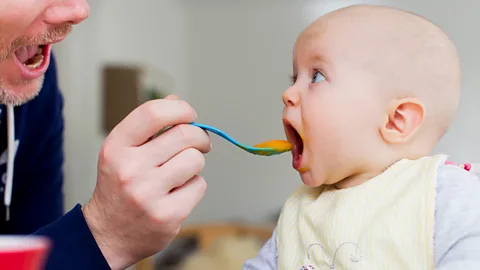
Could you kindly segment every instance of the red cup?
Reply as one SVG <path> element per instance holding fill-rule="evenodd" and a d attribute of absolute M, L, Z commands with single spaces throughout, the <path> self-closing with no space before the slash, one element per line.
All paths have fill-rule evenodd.
<path fill-rule="evenodd" d="M 50 241 L 46 238 L 38 236 L 0 236 L 0 269 L 5 270 L 43 270 L 45 266 L 46 260 L 49 254 L 51 245 Z"/>

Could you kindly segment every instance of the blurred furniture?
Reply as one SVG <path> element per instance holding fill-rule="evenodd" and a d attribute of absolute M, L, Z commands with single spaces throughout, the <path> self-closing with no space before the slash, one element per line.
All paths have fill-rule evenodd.
<path fill-rule="evenodd" d="M 134 109 L 146 101 L 151 99 L 162 98 L 174 90 L 174 82 L 173 78 L 164 72 L 152 68 L 147 66 L 120 64 L 109 64 L 104 66 L 102 79 L 103 83 L 103 129 L 107 134 Z"/>
<path fill-rule="evenodd" d="M 236 236 L 240 237 L 245 236 L 253 236 L 265 242 L 270 238 L 273 232 L 274 228 L 273 226 L 259 226 L 242 224 L 232 223 L 234 224 L 224 223 L 218 224 L 202 224 L 186 226 L 181 230 L 176 239 L 176 241 L 184 239 L 196 239 L 195 244 L 197 251 L 208 250 L 212 244 L 221 237 L 228 236 Z M 156 270 L 154 256 L 153 256 L 140 262 L 135 266 L 134 270 Z M 191 253 L 191 250 L 185 249 L 184 253 Z M 171 268 L 175 270 L 179 268 Z"/>

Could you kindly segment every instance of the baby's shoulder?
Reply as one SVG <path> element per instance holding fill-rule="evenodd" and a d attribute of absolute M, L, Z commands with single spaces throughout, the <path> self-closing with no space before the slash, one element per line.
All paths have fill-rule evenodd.
<path fill-rule="evenodd" d="M 444 264 L 448 264 L 445 254 L 452 253 L 448 256 L 450 260 L 458 259 L 455 254 L 473 254 L 478 251 L 480 231 L 480 179 L 476 174 L 458 166 L 450 165 L 443 165 L 439 168 L 436 195 L 435 230 L 435 257 L 438 264 L 443 258 Z"/>
<path fill-rule="evenodd" d="M 480 180 L 477 174 L 467 170 L 460 166 L 453 165 L 449 164 L 445 164 L 440 166 L 438 170 L 437 183 L 437 198 L 441 198 L 444 196 L 457 199 L 459 194 L 460 196 L 462 194 L 470 196 L 476 195 L 477 199 L 480 200 Z"/>
<path fill-rule="evenodd" d="M 449 230 L 459 226 L 458 222 L 476 224 L 480 224 L 480 179 L 476 174 L 458 166 L 445 164 L 439 167 L 436 192 L 436 210 L 437 230 Z"/>

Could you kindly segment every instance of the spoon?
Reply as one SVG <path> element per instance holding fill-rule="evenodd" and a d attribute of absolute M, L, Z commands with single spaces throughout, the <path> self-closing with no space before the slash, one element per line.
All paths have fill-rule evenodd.
<path fill-rule="evenodd" d="M 245 145 L 233 139 L 229 135 L 222 131 L 216 128 L 207 125 L 201 124 L 194 122 L 190 123 L 190 124 L 211 132 L 216 134 L 225 139 L 231 143 L 244 150 L 248 152 L 256 155 L 269 156 L 281 154 L 289 151 L 293 148 L 293 144 L 287 141 L 283 140 L 272 140 L 261 143 L 251 146 Z"/>

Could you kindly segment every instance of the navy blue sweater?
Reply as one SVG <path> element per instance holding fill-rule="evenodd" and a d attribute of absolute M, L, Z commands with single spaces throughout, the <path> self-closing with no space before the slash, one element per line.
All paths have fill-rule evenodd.
<path fill-rule="evenodd" d="M 97 270 L 110 269 L 95 241 L 85 221 L 79 204 L 64 215 L 63 202 L 63 145 L 64 123 L 62 114 L 63 106 L 63 99 L 58 87 L 55 61 L 52 56 L 50 67 L 46 73 L 43 87 L 37 97 L 31 101 L 14 109 L 14 120 L 15 140 L 18 145 L 14 161 L 13 180 L 10 214 L 10 219 L 5 221 L 6 209 L 0 202 L 0 234 L 30 234 L 47 236 L 52 240 L 53 248 L 47 262 L 47 270 L 80 270 L 93 269 Z M 0 109 L 0 161 L 0 173 L 2 177 L 0 183 L 0 198 L 3 203 L 5 189 L 6 169 L 8 139 L 6 106 L 2 105 Z"/>

